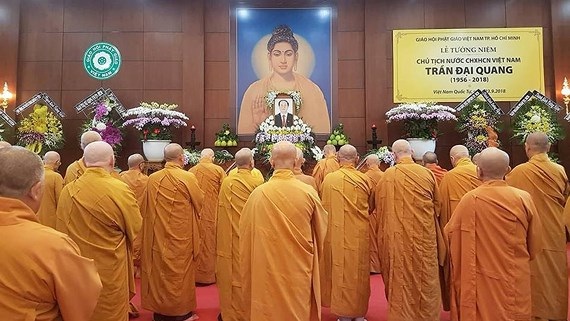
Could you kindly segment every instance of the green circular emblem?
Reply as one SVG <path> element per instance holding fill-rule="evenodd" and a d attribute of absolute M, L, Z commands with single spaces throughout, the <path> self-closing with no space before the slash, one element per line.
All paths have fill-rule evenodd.
<path fill-rule="evenodd" d="M 118 73 L 121 65 L 121 56 L 119 50 L 112 44 L 104 42 L 100 42 L 92 45 L 85 52 L 83 59 L 84 68 L 90 76 L 96 79 L 101 80 L 109 79 Z"/>

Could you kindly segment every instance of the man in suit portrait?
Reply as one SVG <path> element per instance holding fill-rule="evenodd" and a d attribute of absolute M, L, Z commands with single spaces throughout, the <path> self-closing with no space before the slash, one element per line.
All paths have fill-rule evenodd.
<path fill-rule="evenodd" d="M 290 103 L 287 99 L 283 99 L 278 102 L 278 105 L 279 109 L 275 116 L 275 126 L 280 127 L 289 127 L 293 126 L 293 114 L 289 111 L 290 109 Z"/>

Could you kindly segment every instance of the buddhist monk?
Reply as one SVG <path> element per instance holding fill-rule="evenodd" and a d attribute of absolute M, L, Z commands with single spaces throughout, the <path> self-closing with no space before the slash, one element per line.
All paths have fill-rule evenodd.
<path fill-rule="evenodd" d="M 482 151 L 478 161 L 478 175 L 482 182 L 481 186 L 467 193 L 460 201 L 444 230 L 449 246 L 451 265 L 451 320 L 480 320 L 484 321 L 531 320 L 531 274 L 529 261 L 541 250 L 540 222 L 535 206 L 529 193 L 509 186 L 503 179 L 509 168 L 509 158 L 506 153 L 492 146 Z"/>
<path fill-rule="evenodd" d="M 40 208 L 37 213 L 39 222 L 44 225 L 54 228 L 56 227 L 56 213 L 57 205 L 61 191 L 63 188 L 63 179 L 57 171 L 58 167 L 61 165 L 60 156 L 56 151 L 49 151 L 43 156 L 45 178 L 44 183 L 44 192 Z"/>
<path fill-rule="evenodd" d="M 441 231 L 436 223 L 439 197 L 437 185 L 433 172 L 413 161 L 411 145 L 405 140 L 396 140 L 391 147 L 395 157 L 396 165 L 386 170 L 376 189 L 376 209 L 379 225 L 378 241 L 382 271 L 388 303 L 388 320 L 425 321 L 435 321 L 439 319 L 441 301 L 438 262 L 444 262 L 442 258 L 438 260 L 441 249 L 438 249 L 438 233 L 441 238 Z"/>
<path fill-rule="evenodd" d="M 195 277 L 197 283 L 204 284 L 210 284 L 215 283 L 216 237 L 216 226 L 218 206 L 218 198 L 221 185 L 223 180 L 226 176 L 225 171 L 219 166 L 213 163 L 214 153 L 212 149 L 207 148 L 201 151 L 201 158 L 198 164 L 190 169 L 189 171 L 195 175 L 201 188 L 205 194 L 204 204 L 200 213 L 200 223 L 202 240 L 200 252 L 198 258 Z"/>
<path fill-rule="evenodd" d="M 324 158 L 319 161 L 314 168 L 312 175 L 315 179 L 317 186 L 319 192 L 325 176 L 330 173 L 340 168 L 340 166 L 336 158 L 336 149 L 334 145 L 325 145 L 323 149 Z"/>
<path fill-rule="evenodd" d="M 566 320 L 568 311 L 568 295 L 566 243 L 564 208 L 570 192 L 567 175 L 563 167 L 551 161 L 546 153 L 551 149 L 547 134 L 541 133 L 532 133 L 527 136 L 525 143 L 525 150 L 529 161 L 515 167 L 505 178 L 508 185 L 524 190 L 530 194 L 537 209 L 543 229 L 543 244 L 544 250 L 530 262 L 531 273 L 532 305 L 532 312 L 533 320 Z"/>
<path fill-rule="evenodd" d="M 480 155 L 480 153 L 476 153 L 472 158 L 472 162 L 476 165 L 477 165 L 477 161 Z"/>
<path fill-rule="evenodd" d="M 296 150 L 293 144 L 284 141 L 274 144 L 269 161 L 275 170 L 268 182 L 256 188 L 251 194 L 243 209 L 240 224 L 240 251 L 244 320 L 255 321 L 306 321 L 320 320 L 321 306 L 319 267 L 319 257 L 323 251 L 323 245 L 327 227 L 328 215 L 322 206 L 319 197 L 313 188 L 295 178 L 293 172 Z"/>
<path fill-rule="evenodd" d="M 164 321 L 193 320 L 198 318 L 193 312 L 196 307 L 195 280 L 196 258 L 200 248 L 199 215 L 204 203 L 204 195 L 194 174 L 183 169 L 184 161 L 184 155 L 182 147 L 178 144 L 170 144 L 165 147 L 164 152 L 166 162 L 165 168 L 150 175 L 147 187 L 147 199 L 145 208 L 144 219 L 142 255 L 142 307 L 154 312 L 154 321 Z"/>
<path fill-rule="evenodd" d="M 67 167 L 64 179 L 64 186 L 81 176 L 85 172 L 86 168 L 83 157 L 75 161 Z M 93 142 L 102 141 L 102 139 L 99 133 L 95 131 L 87 131 L 81 135 L 80 142 L 80 146 L 83 151 L 86 146 Z"/>
<path fill-rule="evenodd" d="M 437 155 L 433 152 L 426 152 L 423 156 L 422 160 L 424 166 L 434 173 L 436 180 L 438 184 L 442 182 L 441 181 L 445 173 L 447 173 L 447 170 L 439 166 L 438 163 Z"/>
<path fill-rule="evenodd" d="M 380 261 L 378 247 L 376 240 L 378 236 L 377 226 L 378 227 L 377 217 L 374 207 L 369 217 L 370 233 L 370 273 L 381 273 L 380 265 Z M 366 164 L 367 170 L 365 174 L 372 180 L 372 185 L 374 189 L 373 193 L 375 194 L 376 187 L 384 173 L 379 167 L 380 165 L 380 161 L 377 155 L 371 153 L 366 159 Z"/>
<path fill-rule="evenodd" d="M 261 185 L 262 181 L 253 176 L 252 171 L 254 162 L 251 150 L 247 148 L 243 148 L 234 155 L 238 170 L 236 174 L 228 176 L 223 182 L 220 190 L 217 229 L 217 250 L 216 273 L 217 285 L 219 292 L 221 316 L 222 321 L 238 321 L 242 320 L 241 280 L 240 275 L 239 244 L 239 227 L 241 212 L 249 196 L 257 186 Z"/>
<path fill-rule="evenodd" d="M 103 289 L 93 316 L 91 320 L 123 321 L 128 319 L 129 307 L 129 300 L 135 295 L 134 273 L 132 257 L 132 251 L 133 241 L 141 228 L 142 222 L 138 204 L 134 194 L 126 184 L 110 176 L 115 164 L 113 150 L 108 143 L 101 141 L 91 143 L 85 147 L 82 161 L 86 167 L 85 172 L 77 179 L 66 185 L 61 193 L 57 210 L 57 229 L 69 235 L 79 246 L 83 255 L 94 260 L 101 278 Z"/>
<path fill-rule="evenodd" d="M 264 177 L 261 171 L 258 169 L 254 167 L 251 171 L 251 173 L 259 184 L 261 184 L 265 182 Z M 236 165 L 236 167 L 230 170 L 228 174 L 228 176 L 231 176 L 237 174 L 238 170 L 238 168 Z"/>
<path fill-rule="evenodd" d="M 36 154 L 22 147 L 5 147 L 0 150 L 0 241 L 0 272 L 0 315 L 2 320 L 90 320 L 98 299 L 101 288 L 101 284 L 94 261 L 82 256 L 76 243 L 66 235 L 46 226 L 40 225 L 34 213 L 39 209 L 42 198 L 44 171 L 41 160 Z"/>
<path fill-rule="evenodd" d="M 341 147 L 338 154 L 340 169 L 327 175 L 322 183 L 322 203 L 329 216 L 328 228 L 324 248 L 324 264 L 322 268 L 321 285 L 323 301 L 323 305 L 331 308 L 331 312 L 338 316 L 340 321 L 364 321 L 364 317 L 368 309 L 370 290 L 369 215 L 369 209 L 374 208 L 372 180 L 355 168 L 359 158 L 356 148 L 351 145 L 347 144 Z"/>
<path fill-rule="evenodd" d="M 297 179 L 311 186 L 316 190 L 317 190 L 316 180 L 312 176 L 304 174 L 302 170 L 302 167 L 305 162 L 305 160 L 303 152 L 300 148 L 296 147 L 297 154 L 296 156 L 295 165 L 293 171 L 294 174 Z"/>
<path fill-rule="evenodd" d="M 8 142 L 4 141 L 0 141 L 0 149 L 8 147 L 11 147 L 11 144 Z"/>

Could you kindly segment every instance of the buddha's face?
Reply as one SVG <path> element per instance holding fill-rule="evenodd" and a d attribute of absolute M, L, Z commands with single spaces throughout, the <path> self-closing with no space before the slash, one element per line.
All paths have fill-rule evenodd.
<path fill-rule="evenodd" d="M 286 74 L 291 73 L 293 68 L 297 61 L 298 55 L 294 51 L 290 43 L 286 42 L 280 42 L 276 43 L 272 51 L 268 55 L 273 71 L 280 74 Z"/>

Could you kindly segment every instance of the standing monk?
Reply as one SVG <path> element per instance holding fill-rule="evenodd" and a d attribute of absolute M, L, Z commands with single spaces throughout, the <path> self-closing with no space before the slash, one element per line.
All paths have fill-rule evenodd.
<path fill-rule="evenodd" d="M 566 241 L 564 207 L 570 192 L 567 176 L 563 167 L 551 161 L 547 154 L 550 148 L 547 134 L 541 133 L 531 133 L 526 137 L 525 148 L 529 161 L 517 166 L 506 176 L 506 181 L 509 185 L 526 191 L 531 195 L 538 212 L 543 229 L 543 251 L 530 262 L 531 271 L 532 307 L 532 315 L 534 320 L 566 320 L 568 311 L 568 295 Z"/>
<path fill-rule="evenodd" d="M 377 187 L 376 194 L 376 208 L 380 232 L 378 237 L 381 265 L 388 303 L 388 320 L 409 321 L 435 321 L 439 319 L 441 301 L 439 277 L 438 256 L 443 249 L 438 249 L 438 234 L 441 238 L 441 231 L 437 225 L 438 189 L 433 173 L 412 160 L 412 148 L 406 140 L 396 140 L 391 147 L 395 157 L 396 165 L 386 170 Z"/>
<path fill-rule="evenodd" d="M 464 145 L 455 145 L 450 150 L 450 159 L 453 169 L 444 175 L 439 186 L 440 198 L 441 196 L 439 222 L 441 230 L 445 227 L 461 198 L 468 192 L 482 184 L 477 175 L 476 165 L 471 162 L 468 150 Z M 446 260 L 441 268 L 442 286 L 442 295 L 443 307 L 445 311 L 449 311 L 450 307 L 449 305 L 450 269 L 448 260 Z"/>
<path fill-rule="evenodd" d="M 340 166 L 336 158 L 336 149 L 334 145 L 325 145 L 323 149 L 324 158 L 319 161 L 314 168 L 312 175 L 315 179 L 318 190 L 320 195 L 320 189 L 325 176 L 330 173 L 340 168 Z"/>
<path fill-rule="evenodd" d="M 316 191 L 317 189 L 316 180 L 312 176 L 304 174 L 302 170 L 302 167 L 305 162 L 305 158 L 304 157 L 303 152 L 300 148 L 296 147 L 297 153 L 295 162 L 295 166 L 293 170 L 293 172 L 296 178 L 304 183 L 309 185 L 312 186 Z"/>
<path fill-rule="evenodd" d="M 57 229 L 69 235 L 79 246 L 83 255 L 94 260 L 101 278 L 103 289 L 91 321 L 123 321 L 128 319 L 129 307 L 129 301 L 135 294 L 134 273 L 132 257 L 132 242 L 141 229 L 141 217 L 135 196 L 126 184 L 114 178 L 110 174 L 114 169 L 114 156 L 112 147 L 106 142 L 100 141 L 92 143 L 85 147 L 83 160 L 86 166 L 86 170 L 79 178 L 65 186 L 61 194 L 57 210 Z"/>
<path fill-rule="evenodd" d="M 67 167 L 64 179 L 64 186 L 71 182 L 75 180 L 79 177 L 85 172 L 86 168 L 83 157 L 75 161 Z M 90 143 L 98 141 L 103 141 L 99 133 L 95 131 L 86 131 L 81 135 L 80 142 L 80 146 L 83 151 Z"/>
<path fill-rule="evenodd" d="M 296 179 L 292 172 L 296 156 L 295 145 L 284 141 L 275 144 L 272 149 L 270 161 L 275 171 L 270 180 L 253 191 L 243 209 L 240 224 L 240 250 L 244 319 L 250 321 L 311 321 L 320 320 L 321 306 L 319 267 L 319 257 L 323 251 L 323 244 L 327 226 L 328 215 L 322 206 L 318 196 L 314 189 Z"/>
<path fill-rule="evenodd" d="M 373 208 L 374 199 L 372 182 L 366 175 L 355 169 L 359 158 L 355 147 L 347 144 L 341 147 L 338 154 L 340 169 L 326 176 L 322 185 L 322 205 L 329 214 L 329 220 L 324 249 L 324 266 L 322 267 L 321 286 L 324 306 L 330 306 L 332 313 L 339 316 L 339 321 L 364 321 L 364 317 L 368 309 L 368 303 L 370 294 L 369 209 Z"/>
<path fill-rule="evenodd" d="M 447 170 L 439 166 L 438 163 L 437 155 L 433 152 L 426 152 L 423 156 L 422 161 L 423 159 L 423 165 L 431 171 L 432 171 L 435 176 L 436 179 L 438 184 L 442 182 L 441 181 L 443 177 L 447 172 Z"/>
<path fill-rule="evenodd" d="M 376 212 L 373 207 L 369 217 L 370 227 L 370 273 L 381 273 L 380 263 L 380 259 L 377 242 L 378 232 L 377 228 L 378 228 L 377 216 Z M 368 169 L 365 174 L 371 179 L 372 182 L 373 192 L 375 196 L 376 187 L 381 179 L 384 173 L 379 167 L 380 161 L 377 155 L 371 153 L 366 159 L 366 164 Z"/>
<path fill-rule="evenodd" d="M 216 279 L 215 274 L 216 246 L 216 226 L 218 206 L 218 198 L 221 185 L 223 180 L 226 176 L 225 171 L 219 166 L 213 163 L 214 153 L 212 149 L 207 148 L 202 150 L 200 162 L 188 171 L 195 175 L 201 188 L 204 192 L 205 200 L 200 215 L 200 233 L 202 237 L 202 242 L 198 257 L 196 271 L 196 283 L 209 284 L 215 283 Z"/>
<path fill-rule="evenodd" d="M 195 281 L 196 257 L 200 248 L 199 215 L 204 199 L 204 194 L 200 188 L 195 175 L 183 169 L 184 155 L 182 147 L 177 144 L 170 144 L 165 147 L 164 152 L 166 162 L 165 168 L 150 175 L 147 188 L 147 198 L 144 215 L 142 255 L 142 304 L 143 308 L 154 311 L 153 321 L 166 321 L 193 320 L 198 318 L 192 311 L 196 309 Z"/>
<path fill-rule="evenodd" d="M 56 227 L 56 213 L 57 205 L 61 191 L 63 187 L 63 179 L 57 171 L 58 167 L 61 165 L 60 156 L 56 151 L 48 151 L 43 157 L 45 175 L 44 186 L 44 192 L 40 208 L 37 213 L 39 221 L 42 224 L 54 228 Z"/>
<path fill-rule="evenodd" d="M 93 260 L 82 257 L 78 245 L 66 235 L 38 223 L 35 213 L 39 208 L 42 199 L 43 171 L 41 160 L 37 155 L 22 147 L 5 147 L 0 150 L 0 237 L 0 252 L 2 256 L 0 264 L 0 315 L 2 320 L 43 320 L 47 321 L 68 320 L 89 320 L 95 308 L 101 288 L 101 283 Z"/>
<path fill-rule="evenodd" d="M 243 148 L 234 155 L 238 170 L 236 174 L 228 176 L 223 182 L 220 190 L 217 229 L 217 252 L 216 271 L 217 285 L 219 290 L 221 317 L 224 321 L 242 321 L 243 306 L 241 298 L 241 287 L 239 250 L 239 227 L 241 212 L 249 196 L 255 188 L 263 183 L 251 174 L 254 162 L 251 150 L 247 148 Z"/>
<path fill-rule="evenodd" d="M 540 221 L 530 195 L 524 191 L 508 186 L 503 178 L 510 168 L 508 154 L 493 147 L 483 150 L 478 160 L 478 175 L 484 184 L 469 192 L 461 199 L 444 231 L 448 239 L 451 265 L 451 321 L 468 320 L 494 321 L 531 320 L 531 276 L 529 260 L 540 251 L 541 232 Z"/>

